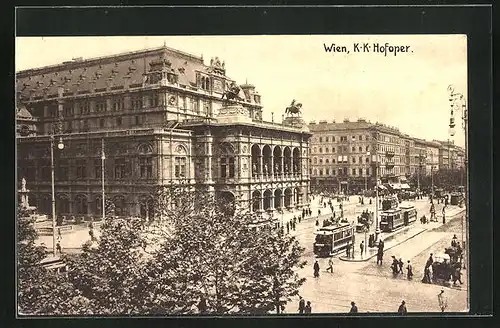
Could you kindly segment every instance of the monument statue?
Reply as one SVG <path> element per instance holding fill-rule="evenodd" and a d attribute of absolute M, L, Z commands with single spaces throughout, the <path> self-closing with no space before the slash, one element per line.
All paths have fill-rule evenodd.
<path fill-rule="evenodd" d="M 293 99 L 290 105 L 291 106 L 286 107 L 285 114 L 292 115 L 290 114 L 295 114 L 300 115 L 301 113 L 302 104 L 300 103 L 296 103 L 296 101 L 297 100 Z"/>
<path fill-rule="evenodd" d="M 229 102 L 230 100 L 237 101 L 243 101 L 243 97 L 242 99 L 239 95 L 241 89 L 234 81 L 229 85 L 226 84 L 227 89 L 223 94 L 221 98 L 222 99 L 226 98 Z"/>
<path fill-rule="evenodd" d="M 26 190 L 26 179 L 23 177 L 21 181 L 21 191 L 25 192 Z"/>

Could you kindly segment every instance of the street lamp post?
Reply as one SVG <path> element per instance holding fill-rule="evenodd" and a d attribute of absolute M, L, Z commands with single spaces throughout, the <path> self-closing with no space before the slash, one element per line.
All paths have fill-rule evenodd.
<path fill-rule="evenodd" d="M 468 113 L 467 106 L 465 98 L 462 93 L 455 93 L 454 88 L 451 84 L 447 89 L 450 94 L 449 100 L 451 104 L 451 114 L 449 128 L 449 132 L 450 136 L 455 136 L 454 112 L 456 109 L 461 110 L 462 116 L 462 122 L 465 134 L 465 143 L 464 166 L 466 180 L 464 185 L 465 197 L 465 218 L 466 228 L 468 232 L 469 226 L 469 220 L 468 197 L 468 172 L 467 168 L 468 162 Z M 468 243 L 464 245 L 464 233 L 462 227 L 462 241 L 463 249 L 465 249 L 467 254 L 469 254 L 469 247 Z"/>
<path fill-rule="evenodd" d="M 378 240 L 378 237 L 380 233 L 379 223 L 378 221 L 379 201 L 379 194 L 378 189 L 379 185 L 378 180 L 378 154 L 376 155 L 375 170 L 375 176 L 376 182 L 375 186 L 376 192 L 376 198 L 375 203 L 376 207 L 375 216 L 375 240 Z M 370 156 L 371 154 L 370 152 L 366 152 L 367 156 Z"/>
<path fill-rule="evenodd" d="M 51 166 L 51 181 L 52 203 L 52 226 L 53 248 L 53 255 L 55 258 L 56 254 L 56 214 L 55 191 L 55 180 L 54 157 L 54 137 L 55 136 L 51 135 L 50 140 L 50 144 Z M 59 150 L 64 150 L 64 144 L 61 136 L 57 146 Z"/>
<path fill-rule="evenodd" d="M 102 188 L 102 219 L 104 222 L 105 218 L 105 161 L 106 157 L 105 156 L 104 143 L 104 139 L 103 137 L 101 144 L 101 168 Z"/>

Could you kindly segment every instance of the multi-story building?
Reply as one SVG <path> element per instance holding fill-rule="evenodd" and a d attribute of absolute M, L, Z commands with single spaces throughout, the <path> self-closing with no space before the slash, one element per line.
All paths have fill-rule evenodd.
<path fill-rule="evenodd" d="M 406 181 L 405 170 L 405 148 L 401 133 L 396 128 L 377 123 L 374 124 L 363 119 L 352 122 L 347 119 L 339 123 L 322 121 L 318 123 L 312 122 L 308 126 L 313 135 L 310 148 L 311 173 L 311 186 L 333 190 L 354 191 L 373 188 L 377 177 L 382 183 L 402 182 Z"/>
<path fill-rule="evenodd" d="M 252 211 L 270 210 L 299 207 L 308 201 L 309 182 L 308 151 L 310 134 L 306 127 L 263 122 L 260 96 L 250 84 L 241 85 L 240 99 L 231 102 L 222 99 L 224 93 L 235 81 L 226 76 L 225 63 L 215 58 L 206 66 L 202 58 L 166 47 L 161 47 L 116 55 L 85 60 L 78 58 L 61 64 L 21 71 L 16 75 L 18 107 L 18 178 L 26 178 L 32 205 L 37 205 L 41 213 L 51 213 L 51 139 L 64 144 L 63 150 L 54 147 L 56 213 L 63 215 L 100 215 L 102 211 L 102 169 L 105 174 L 105 198 L 113 201 L 117 216 L 147 216 L 152 210 L 157 187 L 183 182 L 195 188 L 206 188 L 225 198 L 237 200 L 239 204 Z M 105 155 L 104 166 L 101 159 L 103 151 Z"/>

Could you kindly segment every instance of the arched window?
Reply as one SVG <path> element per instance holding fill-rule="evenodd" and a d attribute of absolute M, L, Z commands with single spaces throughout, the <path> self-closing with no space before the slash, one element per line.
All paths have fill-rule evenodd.
<path fill-rule="evenodd" d="M 221 146 L 220 157 L 220 177 L 223 178 L 234 178 L 235 176 L 235 160 L 234 151 L 231 145 L 227 144 L 222 144 Z"/>
<path fill-rule="evenodd" d="M 318 163 L 318 159 L 315 157 L 314 156 L 313 163 L 316 164 Z"/>
<path fill-rule="evenodd" d="M 319 164 L 322 164 L 323 163 L 323 159 L 321 157 L 319 160 Z"/>
<path fill-rule="evenodd" d="M 325 153 L 328 153 L 329 152 L 329 148 L 327 148 L 329 147 L 325 148 Z"/>
<path fill-rule="evenodd" d="M 329 159 L 327 157 L 325 160 L 326 165 L 327 164 L 329 163 Z"/>
<path fill-rule="evenodd" d="M 322 153 L 322 147 L 319 148 L 319 153 Z"/>

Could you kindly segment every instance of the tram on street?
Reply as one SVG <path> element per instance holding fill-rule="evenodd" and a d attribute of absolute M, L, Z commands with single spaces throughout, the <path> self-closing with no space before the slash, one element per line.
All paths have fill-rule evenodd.
<path fill-rule="evenodd" d="M 388 209 L 390 210 L 383 211 L 380 215 L 380 230 L 384 232 L 391 232 L 395 230 L 404 226 L 405 224 L 401 209 Z"/>
<path fill-rule="evenodd" d="M 347 223 L 340 223 L 336 225 L 330 225 L 319 229 L 315 232 L 315 236 L 316 234 L 313 250 L 315 255 L 319 257 L 328 257 L 346 248 L 350 243 L 352 246 L 352 241 L 354 234 L 354 225 Z"/>
<path fill-rule="evenodd" d="M 390 196 L 385 198 L 382 200 L 382 211 L 384 211 L 397 208 L 399 204 L 398 198 L 394 196 Z"/>
<path fill-rule="evenodd" d="M 414 206 L 412 205 L 401 205 L 400 208 L 402 212 L 404 223 L 405 226 L 407 226 L 411 224 L 417 220 L 417 212 Z"/>

